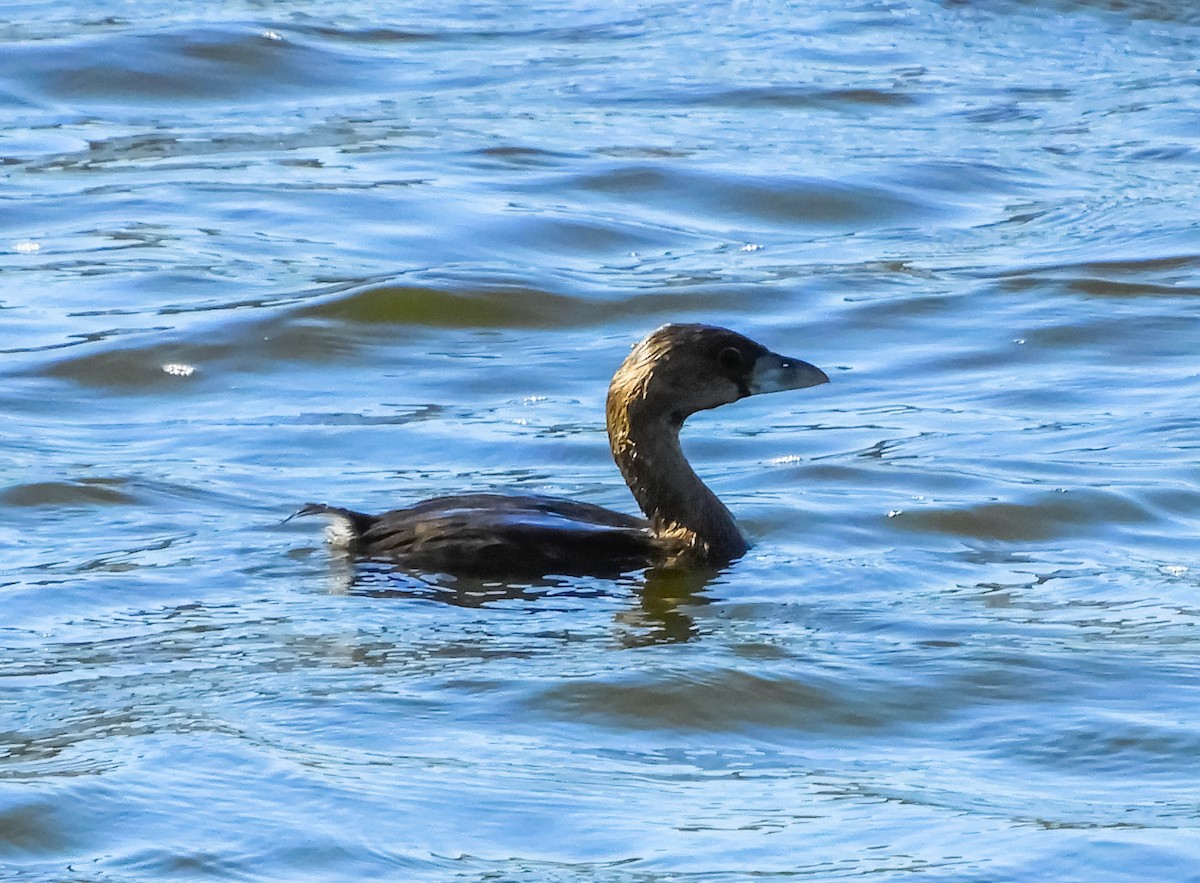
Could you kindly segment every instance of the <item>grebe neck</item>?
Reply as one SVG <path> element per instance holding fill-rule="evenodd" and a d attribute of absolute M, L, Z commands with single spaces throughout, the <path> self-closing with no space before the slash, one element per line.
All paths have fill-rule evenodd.
<path fill-rule="evenodd" d="M 747 545 L 730 512 L 696 474 L 684 455 L 679 440 L 682 418 L 644 408 L 638 408 L 629 402 L 615 402 L 609 398 L 609 440 L 614 459 L 639 506 L 648 519 L 655 535 L 666 541 L 674 554 L 721 564 L 728 563 L 745 553 Z"/>

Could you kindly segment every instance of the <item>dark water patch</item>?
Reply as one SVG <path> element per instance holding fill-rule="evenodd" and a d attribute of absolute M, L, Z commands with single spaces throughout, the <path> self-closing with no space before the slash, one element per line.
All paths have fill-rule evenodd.
<path fill-rule="evenodd" d="M 1178 285 L 1147 282 L 1132 282 L 1120 280 L 1089 277 L 1064 278 L 1027 274 L 1005 279 L 1004 288 L 1011 291 L 1022 292 L 1033 290 L 1048 290 L 1089 296 L 1119 298 L 1142 297 L 1188 297 L 1200 294 L 1200 285 L 1182 284 Z"/>
<path fill-rule="evenodd" d="M 1014 7 L 1032 7 L 1039 15 L 1051 10 L 1067 13 L 1079 13 L 1108 14 L 1119 20 L 1168 22 L 1184 25 L 1200 25 L 1200 11 L 1170 0 L 1052 0 L 1048 4 L 1031 0 L 1012 0 Z"/>
<path fill-rule="evenodd" d="M 485 286 L 459 276 L 460 284 L 454 289 L 416 285 L 391 285 L 368 288 L 298 309 L 295 314 L 300 318 L 315 318 L 355 324 L 447 328 L 502 328 L 525 329 L 585 327 L 602 324 L 621 317 L 662 317 L 651 321 L 667 321 L 667 317 L 692 314 L 701 309 L 720 310 L 723 304 L 738 302 L 737 293 L 698 285 L 696 291 L 663 292 L 652 299 L 622 293 L 589 297 L 530 287 L 518 280 L 507 282 L 495 279 Z"/>
<path fill-rule="evenodd" d="M 1200 293 L 1200 285 L 1177 285 L 1171 286 L 1142 283 L 1133 283 L 1095 278 L 1091 279 L 1073 279 L 1064 284 L 1066 290 L 1088 295 L 1114 297 L 1147 296 L 1171 297 L 1180 296 L 1194 296 Z"/>
<path fill-rule="evenodd" d="M 212 364 L 230 355 L 232 351 L 229 347 L 215 347 L 187 348 L 169 344 L 135 348 L 124 348 L 86 354 L 56 361 L 39 370 L 45 376 L 71 380 L 87 386 L 101 388 L 140 388 L 146 390 L 178 389 L 187 384 L 194 384 L 205 379 L 206 368 L 197 368 L 197 364 Z"/>
<path fill-rule="evenodd" d="M 889 522 L 897 528 L 967 537 L 972 539 L 1017 542 L 1043 541 L 1081 535 L 1100 526 L 1152 524 L 1156 519 L 1152 512 L 1126 495 L 1111 491 L 1073 490 L 1065 493 L 1054 492 L 1037 495 L 1029 503 L 989 502 L 951 508 L 933 507 L 900 511 Z"/>
<path fill-rule="evenodd" d="M 553 327 L 587 321 L 595 309 L 573 297 L 516 286 L 479 290 L 449 291 L 417 286 L 384 286 L 369 289 L 301 309 L 299 315 L 366 324 L 420 325 L 451 328 L 526 327 Z"/>
<path fill-rule="evenodd" d="M 796 224 L 820 228 L 851 228 L 874 227 L 915 222 L 938 215 L 937 207 L 923 200 L 874 183 L 803 177 L 779 177 L 692 170 L 663 165 L 623 165 L 587 175 L 573 185 L 581 189 L 633 201 L 675 213 L 687 211 L 751 223 Z"/>
<path fill-rule="evenodd" d="M 1195 283 L 1196 271 L 1200 264 L 1200 257 L 1190 254 L 1158 257 L 1054 264 L 1035 268 L 1008 270 L 995 274 L 1006 290 L 1018 292 L 1046 290 L 1100 297 L 1122 298 L 1147 297 L 1193 297 L 1200 292 L 1200 286 Z"/>
<path fill-rule="evenodd" d="M 440 39 L 445 36 L 433 31 L 423 31 L 386 27 L 369 27 L 335 26 L 323 24 L 308 24 L 294 20 L 287 25 L 286 34 L 302 34 L 332 41 L 373 46 L 399 44 L 425 43 Z"/>
<path fill-rule="evenodd" d="M 831 89 L 818 87 L 774 86 L 762 86 L 698 94 L 666 94 L 653 99 L 669 105 L 717 106 L 744 109 L 824 109 L 848 112 L 860 112 L 870 108 L 907 107 L 920 103 L 920 97 L 910 92 L 893 89 L 889 90 L 874 88 Z"/>
<path fill-rule="evenodd" d="M 1063 264 L 1043 269 L 1069 273 L 1076 272 L 1087 274 L 1130 275 L 1151 274 L 1179 270 L 1189 270 L 1194 271 L 1200 269 L 1200 255 L 1177 255 L 1164 257 L 1103 261 L 1091 261 L 1078 264 Z"/>
<path fill-rule="evenodd" d="M 933 633 L 919 625 L 914 632 L 900 615 L 877 620 L 858 613 L 840 622 L 836 665 L 828 666 L 805 654 L 774 653 L 740 660 L 736 668 L 690 667 L 686 670 L 642 669 L 636 672 L 612 671 L 598 677 L 576 678 L 545 686 L 522 701 L 529 710 L 563 720 L 631 732 L 740 733 L 784 741 L 802 734 L 855 734 L 863 739 L 914 737 L 919 740 L 957 728 L 964 721 L 984 720 L 1008 707 L 1067 701 L 1077 687 L 1065 683 L 1056 657 L 1024 642 L 1009 651 L 996 650 L 961 626 L 942 629 L 943 640 L 922 640 Z M 833 626 L 834 620 L 809 621 L 814 639 Z M 1093 673 L 1076 669 L 1073 675 L 1086 679 Z M 714 626 L 699 625 L 700 635 Z M 710 615 L 722 616 L 723 606 Z"/>
<path fill-rule="evenodd" d="M 658 677 L 641 674 L 569 683 L 548 687 L 530 702 L 540 712 L 557 714 L 572 720 L 626 728 L 688 732 L 730 732 L 781 728 L 793 731 L 870 731 L 891 728 L 912 717 L 932 712 L 927 703 L 916 698 L 900 684 L 873 691 L 860 684 L 853 697 L 843 695 L 836 679 L 811 670 L 802 676 L 776 677 L 726 669 L 703 671 L 691 670 Z"/>
<path fill-rule="evenodd" d="M 510 41 L 523 43 L 527 41 L 572 44 L 586 44 L 625 40 L 641 35 L 645 26 L 641 18 L 602 20 L 590 23 L 564 25 L 552 24 L 547 16 L 542 25 L 524 26 L 521 19 L 483 15 L 475 18 L 456 18 L 443 21 L 444 27 L 421 29 L 405 29 L 390 27 L 358 27 L 351 25 L 335 27 L 323 24 L 289 23 L 286 32 L 312 35 L 333 41 L 367 45 L 416 44 L 440 42 L 459 47 L 480 43 L 498 45 Z M 489 19 L 495 22 L 493 27 L 479 26 Z"/>
<path fill-rule="evenodd" d="M 217 851 L 160 848 L 140 850 L 135 854 L 110 863 L 115 868 L 141 876 L 166 877 L 186 877 L 191 879 L 236 880 L 250 880 L 254 879 L 249 867 L 254 860 Z"/>
<path fill-rule="evenodd" d="M 22 799 L 13 800 L 3 793 L 9 789 L 0 786 L 0 797 L 6 805 L 0 812 L 0 854 L 27 859 L 31 856 L 56 854 L 66 850 L 79 847 L 84 839 L 68 822 L 62 811 L 63 807 L 54 799 L 38 798 L 27 795 Z M 0 782 L 4 778 L 0 772 Z"/>
<path fill-rule="evenodd" d="M 477 157 L 477 164 L 484 167 L 507 168 L 535 168 L 558 167 L 565 165 L 571 160 L 578 158 L 561 152 L 555 152 L 524 145 L 504 145 L 484 148 L 472 152 L 467 155 Z"/>
<path fill-rule="evenodd" d="M 625 159 L 666 159 L 681 158 L 692 155 L 692 151 L 680 148 L 655 146 L 619 145 L 599 147 L 595 152 L 599 155 Z"/>
<path fill-rule="evenodd" d="M 359 86 L 364 75 L 353 59 L 325 49 L 284 39 L 278 33 L 248 28 L 242 29 L 193 29 L 147 33 L 125 31 L 73 40 L 67 52 L 60 41 L 43 41 L 5 49 L 11 68 L 26 82 L 38 83 L 44 94 L 54 100 L 93 103 L 119 101 L 125 104 L 215 100 L 263 101 L 283 95 Z"/>
<path fill-rule="evenodd" d="M 1074 90 L 1064 86 L 1013 86 L 1006 89 L 1006 93 L 1022 100 L 1032 100 L 1063 101 L 1073 96 Z"/>
<path fill-rule="evenodd" d="M 0 502 L 7 506 L 24 507 L 39 507 L 43 506 L 66 507 L 108 505 L 135 505 L 139 500 L 121 488 L 128 482 L 120 479 L 90 478 L 72 482 L 54 481 L 12 485 L 0 491 Z"/>

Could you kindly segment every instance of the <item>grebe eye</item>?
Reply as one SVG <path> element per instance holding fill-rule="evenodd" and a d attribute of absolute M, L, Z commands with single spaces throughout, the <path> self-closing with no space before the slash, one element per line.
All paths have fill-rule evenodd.
<path fill-rule="evenodd" d="M 736 347 L 726 347 L 719 352 L 718 357 L 718 361 L 722 368 L 729 370 L 736 370 L 742 368 L 743 364 L 743 358 L 741 353 Z"/>

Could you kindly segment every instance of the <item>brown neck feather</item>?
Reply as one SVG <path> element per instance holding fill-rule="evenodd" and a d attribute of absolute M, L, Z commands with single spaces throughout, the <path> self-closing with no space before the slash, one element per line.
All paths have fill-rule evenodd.
<path fill-rule="evenodd" d="M 607 413 L 608 432 L 613 456 L 638 504 L 650 522 L 653 532 L 681 554 L 716 564 L 724 564 L 743 555 L 748 545 L 729 511 L 695 473 L 683 454 L 679 440 L 682 417 L 671 414 L 666 404 L 649 400 L 643 395 L 644 389 L 626 387 L 618 383 L 619 374 L 609 391 Z"/>

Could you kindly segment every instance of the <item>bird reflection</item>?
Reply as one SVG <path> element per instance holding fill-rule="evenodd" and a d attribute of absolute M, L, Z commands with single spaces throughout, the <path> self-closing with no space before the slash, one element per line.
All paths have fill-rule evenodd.
<path fill-rule="evenodd" d="M 331 592 L 383 599 L 432 601 L 465 608 L 479 608 L 504 603 L 553 604 L 561 607 L 562 602 L 633 593 L 638 603 L 616 614 L 617 640 L 622 646 L 631 647 L 687 642 L 699 634 L 689 608 L 711 602 L 703 592 L 720 571 L 716 568 L 658 566 L 602 579 L 591 577 L 553 576 L 512 579 L 483 578 L 412 570 L 391 561 L 364 560 L 338 556 L 330 560 Z"/>
<path fill-rule="evenodd" d="M 702 592 L 719 572 L 716 568 L 694 569 L 659 567 L 644 571 L 638 593 L 639 606 L 618 615 L 618 622 L 627 627 L 621 638 L 622 645 L 630 647 L 687 642 L 698 635 L 694 619 L 687 610 L 691 607 L 711 602 Z"/>

